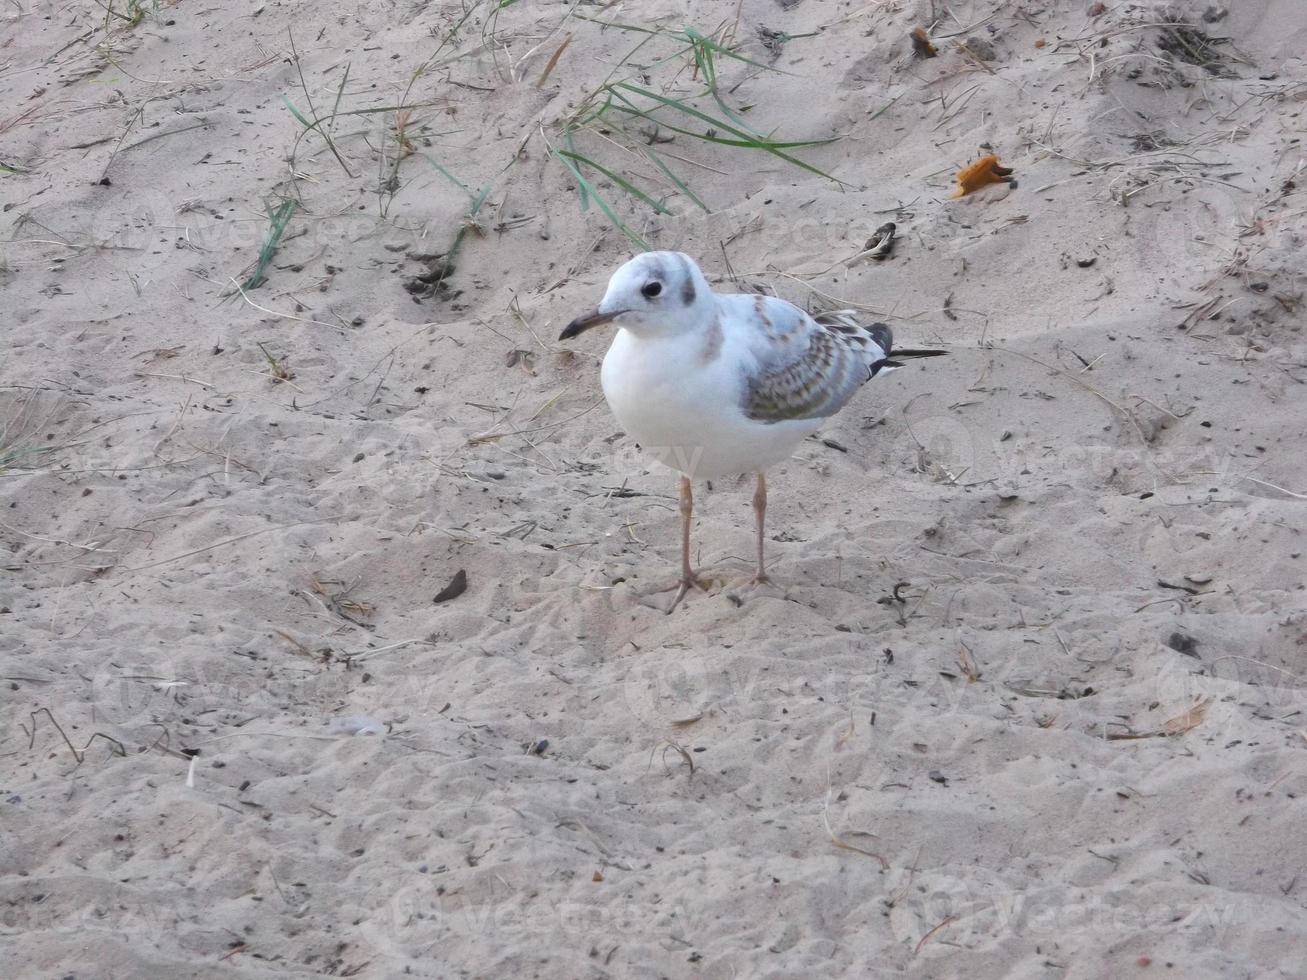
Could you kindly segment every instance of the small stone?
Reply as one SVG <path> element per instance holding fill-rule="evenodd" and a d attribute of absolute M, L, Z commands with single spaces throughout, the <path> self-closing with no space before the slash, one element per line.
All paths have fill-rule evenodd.
<path fill-rule="evenodd" d="M 1175 631 L 1170 634 L 1166 641 L 1166 645 L 1177 652 L 1187 656 L 1198 658 L 1196 640 L 1179 631 Z"/>

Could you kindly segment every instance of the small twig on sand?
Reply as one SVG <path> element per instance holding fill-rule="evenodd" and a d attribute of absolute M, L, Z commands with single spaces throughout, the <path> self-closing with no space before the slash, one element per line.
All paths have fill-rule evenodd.
<path fill-rule="evenodd" d="M 1096 388 L 1061 368 L 1033 356 L 1005 347 L 990 344 L 983 348 L 1013 355 L 1044 367 L 1066 378 L 1092 394 L 1115 410 L 1130 423 L 1143 443 L 1147 446 L 1150 441 L 1132 412 L 1128 409 L 1109 398 Z"/>
<path fill-rule="evenodd" d="M 922 948 L 938 933 L 956 920 L 956 916 L 948 916 L 923 936 L 914 949 L 914 956 L 920 953 Z"/>
<path fill-rule="evenodd" d="M 1284 494 L 1292 498 L 1300 500 L 1307 500 L 1307 494 L 1298 493 L 1260 479 L 1250 476 L 1244 475 L 1242 479 L 1252 482 Z"/>
<path fill-rule="evenodd" d="M 80 751 L 75 747 L 62 727 L 55 718 L 48 707 L 43 707 L 30 713 L 31 727 L 30 731 L 20 723 L 20 727 L 29 737 L 29 750 L 34 747 L 36 731 L 36 716 L 44 712 L 61 736 L 76 760 L 79 766 L 84 762 L 86 749 L 98 738 L 106 740 L 116 747 L 116 754 L 126 757 L 127 753 L 125 748 L 119 740 L 101 732 L 94 732 Z"/>
<path fill-rule="evenodd" d="M 232 544 L 248 538 L 276 531 L 292 529 L 296 527 L 334 522 L 342 519 L 341 515 L 333 517 L 307 521 L 302 521 L 260 529 L 224 539 L 211 545 L 196 549 L 174 556 L 143 565 L 124 569 L 128 573 L 138 572 L 166 564 Z"/>
<path fill-rule="evenodd" d="M 851 844 L 845 841 L 834 832 L 829 819 L 829 810 L 832 792 L 828 774 L 828 789 L 826 801 L 822 815 L 824 826 L 832 843 L 838 848 L 855 852 L 873 858 L 880 863 L 882 870 L 888 870 L 889 864 L 885 858 L 878 854 Z"/>

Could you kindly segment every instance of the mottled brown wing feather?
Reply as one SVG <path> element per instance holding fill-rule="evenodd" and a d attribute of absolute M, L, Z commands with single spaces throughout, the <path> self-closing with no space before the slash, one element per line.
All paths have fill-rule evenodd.
<path fill-rule="evenodd" d="M 882 324 L 863 327 L 847 313 L 826 314 L 814 319 L 786 303 L 787 312 L 772 308 L 765 326 L 771 328 L 773 320 L 790 318 L 789 330 L 764 330 L 756 349 L 762 370 L 746 380 L 743 410 L 748 418 L 762 422 L 824 418 L 834 415 L 886 362 L 891 341 L 889 329 Z"/>

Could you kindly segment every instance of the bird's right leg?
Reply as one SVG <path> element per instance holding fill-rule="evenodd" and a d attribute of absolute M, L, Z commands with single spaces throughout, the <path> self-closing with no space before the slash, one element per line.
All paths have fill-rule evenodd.
<path fill-rule="evenodd" d="M 680 480 L 679 489 L 679 507 L 682 520 L 682 568 L 678 591 L 668 610 L 669 615 L 692 587 L 707 590 L 705 585 L 695 574 L 690 563 L 690 536 L 693 508 L 693 500 L 691 482 L 688 477 L 683 476 Z"/>
<path fill-rule="evenodd" d="M 753 580 L 753 584 L 760 584 L 770 582 L 766 573 L 764 527 L 767 502 L 767 486 L 764 472 L 759 470 L 752 505 L 755 513 L 756 523 L 757 572 Z"/>

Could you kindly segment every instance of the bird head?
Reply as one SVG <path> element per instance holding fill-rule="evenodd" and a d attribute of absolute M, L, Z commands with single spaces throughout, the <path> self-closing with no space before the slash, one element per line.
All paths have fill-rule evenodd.
<path fill-rule="evenodd" d="M 575 318 L 560 334 L 559 340 L 571 339 L 592 328 L 610 323 L 642 335 L 672 334 L 692 329 L 710 321 L 704 314 L 712 305 L 712 291 L 701 271 L 689 256 L 679 252 L 659 251 L 640 254 L 622 266 L 611 277 L 605 296 L 595 311 Z"/>

